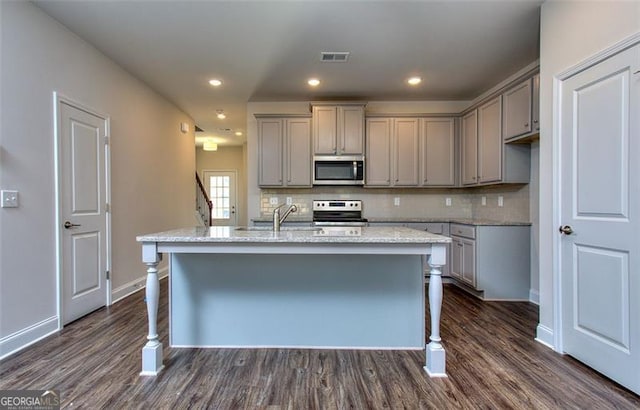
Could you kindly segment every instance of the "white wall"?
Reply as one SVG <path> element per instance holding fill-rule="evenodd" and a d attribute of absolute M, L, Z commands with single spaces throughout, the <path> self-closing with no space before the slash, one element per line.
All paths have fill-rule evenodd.
<path fill-rule="evenodd" d="M 539 154 L 540 158 L 540 229 L 539 236 L 540 250 L 540 324 L 538 328 L 538 338 L 549 344 L 554 344 L 553 335 L 553 277 L 554 239 L 557 234 L 557 227 L 553 217 L 553 146 L 558 137 L 553 131 L 554 124 L 553 109 L 553 77 L 604 49 L 635 33 L 640 31 L 640 1 L 548 1 L 542 4 L 541 15 L 541 57 L 540 122 L 541 126 Z"/>
<path fill-rule="evenodd" d="M 127 285 L 145 276 L 140 247 L 135 240 L 136 235 L 191 224 L 193 220 L 195 155 L 193 134 L 179 133 L 179 122 L 188 122 L 193 130 L 193 121 L 185 114 L 29 2 L 0 2 L 1 63 L 0 188 L 20 191 L 20 208 L 0 210 L 0 356 L 15 348 L 17 339 L 23 345 L 42 335 L 46 328 L 39 325 L 53 323 L 57 313 L 55 231 L 53 93 L 58 92 L 111 118 L 112 256 L 112 288 L 127 292 Z"/>

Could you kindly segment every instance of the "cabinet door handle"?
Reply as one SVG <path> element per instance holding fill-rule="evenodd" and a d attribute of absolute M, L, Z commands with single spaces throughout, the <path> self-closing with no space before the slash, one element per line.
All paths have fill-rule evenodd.
<path fill-rule="evenodd" d="M 536 124 L 538 123 L 538 120 L 534 120 L 533 123 Z"/>
<path fill-rule="evenodd" d="M 529 123 L 525 123 L 524 126 L 527 127 L 529 126 Z"/>

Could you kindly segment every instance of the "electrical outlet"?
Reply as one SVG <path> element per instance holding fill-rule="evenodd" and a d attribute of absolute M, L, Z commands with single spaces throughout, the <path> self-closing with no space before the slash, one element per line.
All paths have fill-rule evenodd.
<path fill-rule="evenodd" d="M 278 197 L 270 197 L 270 205 L 278 205 Z"/>
<path fill-rule="evenodd" d="M 449 207 L 452 205 L 452 199 L 449 197 L 448 196 L 445 200 L 445 204 L 448 208 Z"/>
<path fill-rule="evenodd" d="M 498 196 L 498 207 L 503 207 L 504 205 L 504 200 L 503 196 Z"/>
<path fill-rule="evenodd" d="M 399 206 L 400 204 L 400 197 L 394 197 L 394 204 L 395 206 Z"/>
<path fill-rule="evenodd" d="M 286 204 L 288 205 L 292 205 L 292 197 L 286 197 Z"/>
<path fill-rule="evenodd" d="M 487 202 L 486 196 L 482 196 L 481 199 L 481 204 L 482 206 L 486 206 Z"/>
<path fill-rule="evenodd" d="M 1 208 L 17 208 L 19 205 L 18 195 L 18 191 L 10 190 L 1 190 Z"/>

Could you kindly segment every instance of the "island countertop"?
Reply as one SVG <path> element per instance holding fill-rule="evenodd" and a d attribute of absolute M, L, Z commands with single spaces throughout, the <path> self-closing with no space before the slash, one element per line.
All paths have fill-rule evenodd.
<path fill-rule="evenodd" d="M 324 228 L 284 228 L 276 233 L 269 228 L 253 227 L 214 226 L 212 227 L 194 227 L 184 228 L 138 236 L 137 242 L 194 243 L 286 243 L 339 244 L 343 243 L 362 244 L 422 244 L 451 243 L 451 238 L 424 231 L 420 231 L 403 227 L 344 227 L 340 229 Z"/>

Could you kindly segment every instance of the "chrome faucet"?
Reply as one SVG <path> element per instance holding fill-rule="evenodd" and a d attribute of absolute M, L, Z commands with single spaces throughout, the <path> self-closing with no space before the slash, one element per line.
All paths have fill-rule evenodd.
<path fill-rule="evenodd" d="M 297 206 L 294 204 L 289 206 L 282 216 L 280 216 L 280 208 L 286 204 L 282 204 L 275 208 L 273 212 L 273 231 L 277 232 L 280 231 L 281 225 L 289 215 L 290 213 L 297 212 Z"/>

